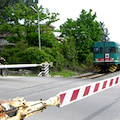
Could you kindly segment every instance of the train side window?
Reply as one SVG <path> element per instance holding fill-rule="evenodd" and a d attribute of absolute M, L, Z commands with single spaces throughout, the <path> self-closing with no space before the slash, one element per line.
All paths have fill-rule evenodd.
<path fill-rule="evenodd" d="M 103 47 L 100 47 L 100 53 L 103 54 Z"/>
<path fill-rule="evenodd" d="M 99 48 L 97 47 L 94 48 L 94 53 L 97 54 L 99 54 Z"/>
<path fill-rule="evenodd" d="M 106 53 L 109 53 L 109 49 L 110 48 L 106 47 Z"/>
<path fill-rule="evenodd" d="M 110 53 L 116 53 L 116 48 L 114 47 L 110 47 Z"/>

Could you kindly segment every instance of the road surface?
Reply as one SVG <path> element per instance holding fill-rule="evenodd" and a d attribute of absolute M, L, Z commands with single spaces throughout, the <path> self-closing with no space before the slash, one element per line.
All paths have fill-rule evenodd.
<path fill-rule="evenodd" d="M 114 87 L 94 95 L 86 98 L 74 103 L 61 108 L 60 108 L 53 106 L 49 107 L 41 113 L 39 113 L 30 117 L 29 117 L 24 120 L 120 120 L 120 85 L 118 85 Z M 53 96 L 57 95 L 59 92 L 87 84 L 92 82 L 96 82 L 95 78 L 94 80 L 88 79 L 89 80 L 83 79 L 79 79 L 74 77 L 72 78 L 62 78 L 42 77 L 12 77 L 7 76 L 9 77 L 0 77 L 0 99 L 8 99 L 18 97 L 24 97 L 26 101 L 31 101 L 31 100 L 35 101 L 41 99 L 46 100 Z"/>

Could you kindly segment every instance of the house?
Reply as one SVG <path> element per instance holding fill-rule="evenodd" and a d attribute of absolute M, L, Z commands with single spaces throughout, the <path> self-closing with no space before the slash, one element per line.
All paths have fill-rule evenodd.
<path fill-rule="evenodd" d="M 4 38 L 9 34 L 7 33 L 3 33 L 5 34 L 0 34 L 0 51 L 3 51 L 5 45 L 14 46 L 16 45 L 14 43 L 10 43 Z"/>
<path fill-rule="evenodd" d="M 4 38 L 7 36 L 12 36 L 14 34 L 11 34 L 7 32 L 7 33 L 0 34 L 0 51 L 4 49 L 4 45 L 10 45 L 15 46 L 15 44 L 14 43 L 10 43 Z M 63 39 L 59 37 L 60 33 L 58 32 L 53 32 L 55 36 L 56 40 L 60 41 L 58 42 L 63 42 Z M 55 29 L 55 26 L 51 25 L 49 25 L 49 28 L 54 29 Z M 47 24 L 43 23 L 42 25 L 45 26 Z M 24 34 L 24 33 L 23 32 L 23 34 Z"/>

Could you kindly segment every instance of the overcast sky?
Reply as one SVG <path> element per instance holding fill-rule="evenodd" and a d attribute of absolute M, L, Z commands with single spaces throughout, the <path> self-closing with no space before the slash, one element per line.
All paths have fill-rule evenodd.
<path fill-rule="evenodd" d="M 64 23 L 67 19 L 68 18 L 72 18 L 74 20 L 79 17 L 81 10 L 84 9 L 87 11 L 89 11 L 89 9 L 92 9 L 94 14 L 95 11 L 97 13 L 97 17 L 96 19 L 99 23 L 100 21 L 105 23 L 105 27 L 109 28 L 108 29 L 109 34 L 110 32 L 109 38 L 110 36 L 110 40 L 115 41 L 119 43 L 120 43 L 120 35 L 119 37 L 120 32 L 119 27 L 120 29 L 120 3 L 119 5 L 120 1 L 118 0 L 39 0 L 39 5 L 41 5 L 45 8 L 48 8 L 52 14 L 52 12 L 58 12 L 60 14 L 59 17 L 61 19 L 54 24 L 56 28 L 59 28 L 60 25 Z"/>

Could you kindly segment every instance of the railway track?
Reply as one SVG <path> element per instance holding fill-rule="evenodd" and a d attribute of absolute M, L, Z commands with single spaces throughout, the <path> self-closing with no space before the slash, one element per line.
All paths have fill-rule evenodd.
<path fill-rule="evenodd" d="M 100 73 L 102 74 L 94 73 L 89 73 L 91 74 L 83 75 L 76 78 L 78 78 L 87 79 L 85 78 L 93 79 L 98 78 L 109 74 L 111 73 Z"/>

